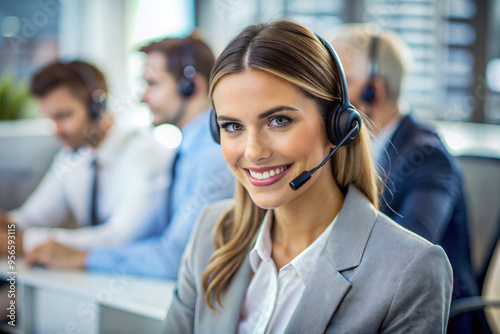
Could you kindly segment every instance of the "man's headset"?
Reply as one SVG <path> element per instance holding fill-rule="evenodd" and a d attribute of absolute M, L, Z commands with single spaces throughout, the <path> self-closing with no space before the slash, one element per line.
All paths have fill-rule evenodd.
<path fill-rule="evenodd" d="M 95 74 L 91 68 L 83 68 L 84 63 L 72 62 L 66 64 L 67 68 L 77 76 L 84 84 L 88 89 L 90 98 L 88 108 L 90 117 L 94 120 L 98 120 L 101 116 L 104 109 L 106 105 L 106 92 L 100 88 Z"/>
<path fill-rule="evenodd" d="M 378 74 L 379 69 L 378 68 L 377 54 L 378 50 L 379 37 L 378 35 L 374 35 L 371 40 L 370 52 L 369 63 L 369 67 L 370 69 L 368 81 L 363 91 L 362 96 L 363 101 L 369 104 L 372 104 L 375 98 L 375 90 L 374 81 Z"/>
<path fill-rule="evenodd" d="M 321 164 L 309 171 L 303 171 L 300 175 L 290 182 L 290 187 L 295 191 L 311 178 L 311 175 L 325 164 L 341 146 L 349 144 L 356 139 L 359 134 L 362 122 L 359 112 L 350 104 L 348 96 L 347 85 L 344 71 L 336 52 L 330 44 L 320 36 L 316 34 L 329 53 L 333 60 L 335 65 L 338 69 L 341 98 L 340 102 L 335 102 L 328 114 L 326 126 L 327 135 L 331 143 L 337 147 L 325 158 Z M 217 117 L 215 112 L 211 109 L 210 120 L 210 128 L 213 140 L 220 145 L 220 128 L 217 122 Z"/>
<path fill-rule="evenodd" d="M 185 98 L 189 98 L 195 91 L 196 87 L 195 83 L 193 80 L 197 72 L 194 64 L 193 49 L 189 50 L 188 51 L 190 42 L 189 37 L 183 40 L 180 49 L 181 53 L 181 57 L 182 77 L 178 79 L 178 90 L 180 95 Z"/>

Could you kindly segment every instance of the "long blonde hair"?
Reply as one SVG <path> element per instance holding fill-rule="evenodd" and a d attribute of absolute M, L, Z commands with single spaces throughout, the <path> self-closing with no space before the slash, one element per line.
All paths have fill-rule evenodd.
<path fill-rule="evenodd" d="M 249 70 L 262 70 L 277 76 L 293 84 L 316 102 L 324 120 L 332 106 L 340 97 L 338 74 L 330 55 L 315 34 L 302 25 L 288 21 L 277 21 L 272 23 L 249 26 L 234 39 L 228 45 L 217 59 L 211 71 L 209 92 L 211 99 L 215 87 L 224 76 Z M 214 298 L 221 307 L 220 295 L 229 285 L 236 272 L 243 262 L 254 242 L 266 210 L 254 204 L 245 188 L 237 181 L 234 208 L 221 217 L 215 226 L 212 234 L 214 245 L 216 250 L 202 276 L 202 284 L 207 305 L 215 311 Z M 332 162 L 332 173 L 339 187 L 344 189 L 352 183 L 365 194 L 374 206 L 378 208 L 378 199 L 377 178 L 371 157 L 369 131 L 363 126 L 358 137 L 352 144 L 339 148 Z"/>

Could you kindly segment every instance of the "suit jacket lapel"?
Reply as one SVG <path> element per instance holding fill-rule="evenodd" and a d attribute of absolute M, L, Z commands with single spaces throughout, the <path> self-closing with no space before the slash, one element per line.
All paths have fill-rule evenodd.
<path fill-rule="evenodd" d="M 364 251 L 377 216 L 377 212 L 367 199 L 356 187 L 350 185 L 342 208 L 324 250 L 321 255 L 306 286 L 298 305 L 284 333 L 315 333 L 324 332 L 334 313 L 337 309 L 345 295 L 349 291 L 351 284 L 340 272 L 357 267 L 361 261 Z"/>
<path fill-rule="evenodd" d="M 239 322 L 241 308 L 251 277 L 251 268 L 249 260 L 249 255 L 247 255 L 243 263 L 238 270 L 227 290 L 221 294 L 221 301 L 224 308 L 217 313 L 212 313 L 212 315 L 206 318 L 211 323 L 209 324 L 200 326 L 200 328 L 212 328 L 214 333 L 235 333 Z"/>
<path fill-rule="evenodd" d="M 286 328 L 285 333 L 320 333 L 324 332 L 326 327 L 331 319 L 332 315 L 338 307 L 344 296 L 350 289 L 351 285 L 331 264 L 328 258 L 323 254 L 320 258 L 297 306 Z"/>

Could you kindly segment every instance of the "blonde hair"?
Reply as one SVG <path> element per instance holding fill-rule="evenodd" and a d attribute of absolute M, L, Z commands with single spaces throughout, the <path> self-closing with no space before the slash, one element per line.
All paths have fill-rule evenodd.
<path fill-rule="evenodd" d="M 334 45 L 351 56 L 359 56 L 366 61 L 369 66 L 371 44 L 375 36 L 378 36 L 378 44 L 375 57 L 378 69 L 377 76 L 385 82 L 390 97 L 396 101 L 400 98 L 404 85 L 406 77 L 410 73 L 413 63 L 413 59 L 410 48 L 392 31 L 388 30 L 377 31 L 373 26 L 365 24 L 350 24 L 345 26 L 338 36 L 333 41 Z M 365 70 L 364 76 L 368 77 L 369 73 Z"/>
<path fill-rule="evenodd" d="M 211 99 L 215 87 L 224 76 L 249 70 L 262 70 L 277 76 L 295 85 L 316 102 L 324 120 L 332 106 L 340 97 L 337 70 L 328 51 L 311 31 L 302 25 L 288 21 L 278 21 L 272 23 L 249 26 L 234 39 L 228 45 L 217 59 L 211 72 L 209 92 Z M 215 226 L 212 234 L 215 250 L 202 277 L 202 285 L 205 292 L 205 299 L 208 306 L 215 311 L 214 300 L 221 306 L 220 295 L 229 285 L 236 272 L 243 262 L 254 242 L 266 211 L 254 204 L 245 188 L 237 181 L 234 208 L 221 217 Z M 339 187 L 345 189 L 352 183 L 362 191 L 378 209 L 378 196 L 377 177 L 371 158 L 370 139 L 368 129 L 362 126 L 358 139 L 347 146 L 339 148 L 332 162 L 332 173 Z"/>

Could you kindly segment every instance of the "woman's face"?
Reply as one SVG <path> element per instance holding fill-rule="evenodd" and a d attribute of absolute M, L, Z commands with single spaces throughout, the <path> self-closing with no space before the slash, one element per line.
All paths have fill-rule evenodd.
<path fill-rule="evenodd" d="M 218 122 L 221 129 L 221 146 L 224 157 L 237 178 L 247 190 L 255 203 L 260 207 L 268 209 L 280 207 L 297 199 L 305 193 L 326 188 L 327 184 L 333 182 L 330 164 L 318 170 L 306 184 L 297 191 L 293 191 L 288 184 L 304 170 L 309 170 L 318 165 L 330 152 L 332 147 L 327 138 L 325 127 L 314 100 L 308 97 L 297 88 L 283 79 L 263 71 L 252 70 L 223 77 L 217 84 L 213 93 L 214 106 L 217 112 Z"/>

